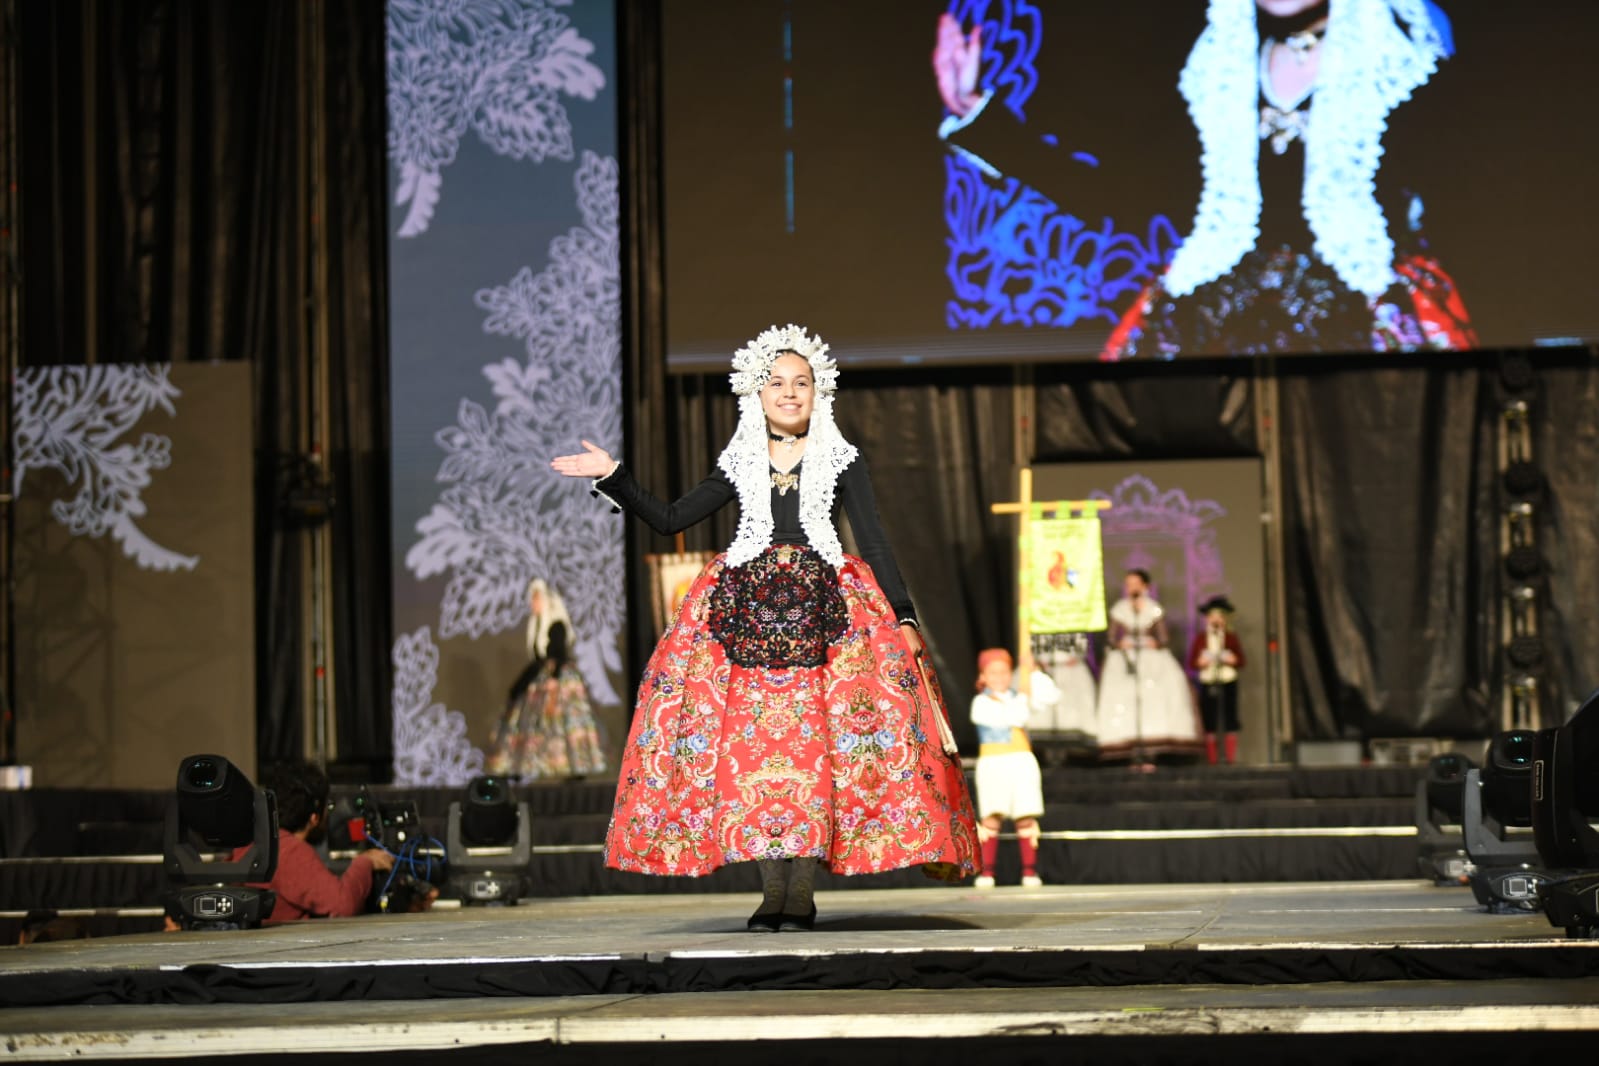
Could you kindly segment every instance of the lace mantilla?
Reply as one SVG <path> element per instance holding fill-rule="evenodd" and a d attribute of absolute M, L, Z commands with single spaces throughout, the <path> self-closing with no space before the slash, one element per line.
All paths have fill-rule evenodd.
<path fill-rule="evenodd" d="M 1374 300 L 1393 283 L 1393 243 L 1374 189 L 1388 114 L 1431 76 L 1446 48 L 1424 0 L 1332 0 L 1307 132 L 1303 208 L 1319 255 L 1350 288 Z M 1192 231 L 1174 258 L 1163 285 L 1172 296 L 1184 296 L 1230 270 L 1257 243 L 1261 202 L 1258 173 L 1258 45 L 1254 0 L 1210 0 L 1207 24 L 1178 79 L 1201 140 L 1204 185 Z"/>
<path fill-rule="evenodd" d="M 717 463 L 738 492 L 740 515 L 735 538 L 727 553 L 727 566 L 739 566 L 752 560 L 771 544 L 774 527 L 771 509 L 771 481 L 766 420 L 758 394 L 769 378 L 772 364 L 779 353 L 790 350 L 804 357 L 811 366 L 816 390 L 799 488 L 801 525 L 813 550 L 835 567 L 843 564 L 843 550 L 832 517 L 838 479 L 859 452 L 843 438 L 834 421 L 833 404 L 838 375 L 836 362 L 827 354 L 828 346 L 799 327 L 769 328 L 735 354 L 731 378 L 734 392 L 739 396 L 740 422 Z"/>

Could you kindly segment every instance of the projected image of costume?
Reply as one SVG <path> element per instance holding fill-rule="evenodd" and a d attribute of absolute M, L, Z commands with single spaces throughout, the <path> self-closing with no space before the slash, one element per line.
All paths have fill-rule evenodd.
<path fill-rule="evenodd" d="M 1124 594 L 1110 609 L 1106 653 L 1100 679 L 1097 732 L 1101 757 L 1150 756 L 1167 752 L 1195 750 L 1199 730 L 1191 690 L 1182 666 L 1169 650 L 1170 640 L 1164 609 L 1149 593 L 1150 578 L 1144 571 L 1134 570 L 1125 575 Z"/>
<path fill-rule="evenodd" d="M 1422 196 L 1391 170 L 1392 147 L 1383 144 L 1391 114 L 1430 79 L 1453 49 L 1448 20 L 1432 0 L 1210 0 L 1205 23 L 1177 83 L 1199 136 L 1203 181 L 1194 222 L 1165 270 L 1146 284 L 1123 314 L 1100 353 L 1103 360 L 1310 351 L 1338 352 L 1469 349 L 1477 344 L 1463 299 L 1427 244 Z M 1085 165 L 1083 153 L 1045 145 L 1039 137 L 985 138 L 983 126 L 1021 125 L 1015 115 L 976 90 L 982 39 L 979 27 L 967 34 L 947 13 L 941 20 L 933 64 L 949 115 L 940 131 L 946 142 L 990 173 L 1014 175 L 1080 218 L 1099 218 L 1083 189 L 1113 177 L 1116 159 Z M 1015 170 L 1000 155 L 1017 144 Z"/>
<path fill-rule="evenodd" d="M 603 773 L 606 768 L 605 746 L 581 673 L 570 657 L 574 633 L 563 599 L 541 579 L 534 579 L 528 587 L 529 619 L 526 633 L 528 664 L 510 688 L 506 710 L 484 764 L 489 773 L 532 779 L 558 779 Z"/>
<path fill-rule="evenodd" d="M 764 899 L 748 923 L 750 930 L 809 929 L 814 921 L 813 878 L 818 862 L 836 874 L 870 873 L 920 865 L 932 876 L 951 879 L 975 873 L 977 848 L 972 810 L 958 756 L 946 750 L 947 716 L 936 679 L 920 654 L 914 608 L 882 529 L 865 460 L 839 432 L 832 413 L 838 370 L 824 343 L 793 325 L 768 330 L 734 354 L 732 380 L 741 418 L 713 473 L 677 501 L 667 504 L 647 492 L 620 463 L 585 441 L 586 454 L 558 457 L 552 465 L 563 474 L 594 477 L 596 491 L 665 534 L 680 531 L 737 499 L 741 510 L 734 542 L 699 575 L 644 670 L 604 852 L 611 868 L 650 874 L 700 876 L 732 862 L 759 862 Z M 863 557 L 844 554 L 834 522 L 841 504 Z"/>

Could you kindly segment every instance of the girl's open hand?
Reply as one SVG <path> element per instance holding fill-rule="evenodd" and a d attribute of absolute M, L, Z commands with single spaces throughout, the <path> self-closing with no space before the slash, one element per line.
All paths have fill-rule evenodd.
<path fill-rule="evenodd" d="M 581 443 L 585 451 L 581 453 L 556 457 L 551 462 L 552 469 L 565 476 L 587 478 L 592 479 L 605 477 L 611 473 L 617 463 L 606 451 L 584 439 Z"/>

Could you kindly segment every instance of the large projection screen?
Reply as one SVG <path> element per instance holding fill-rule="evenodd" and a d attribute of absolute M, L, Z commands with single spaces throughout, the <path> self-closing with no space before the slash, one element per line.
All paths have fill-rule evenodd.
<path fill-rule="evenodd" d="M 1030 2 L 1026 0 L 702 0 L 664 6 L 664 186 L 669 367 L 682 372 L 721 368 L 740 342 L 771 323 L 801 322 L 823 334 L 846 365 L 915 365 L 1079 359 L 1158 360 L 1257 354 L 1380 353 L 1575 345 L 1599 339 L 1594 256 L 1599 220 L 1591 193 L 1599 136 L 1587 49 L 1599 35 L 1599 5 L 1579 0 L 1508 5 L 1499 0 L 1205 0 Z M 1307 9 L 1280 19 L 1264 10 Z"/>

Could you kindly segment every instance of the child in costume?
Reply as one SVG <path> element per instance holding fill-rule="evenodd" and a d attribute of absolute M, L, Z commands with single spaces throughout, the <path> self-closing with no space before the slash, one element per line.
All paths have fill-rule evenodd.
<path fill-rule="evenodd" d="M 1200 611 L 1205 620 L 1205 627 L 1195 634 L 1190 646 L 1188 665 L 1198 682 L 1200 711 L 1204 726 L 1208 762 L 1214 765 L 1218 762 L 1218 735 L 1223 736 L 1226 761 L 1229 765 L 1237 762 L 1238 704 L 1238 676 L 1245 663 L 1242 645 L 1230 624 L 1235 608 L 1225 596 L 1215 596 L 1201 605 Z"/>
<path fill-rule="evenodd" d="M 977 888 L 993 888 L 998 849 L 998 834 L 1005 818 L 1015 822 L 1021 857 L 1023 886 L 1036 887 L 1043 885 L 1035 867 L 1040 831 L 1038 820 L 1044 809 L 1039 765 L 1032 752 L 1025 727 L 1031 713 L 1030 699 L 1012 689 L 1013 665 L 1011 654 L 1001 647 L 981 651 L 978 660 L 978 690 L 971 704 L 971 719 L 978 732 L 980 747 L 976 770 L 976 788 L 981 822 L 978 832 L 982 849 L 983 869 L 975 884 Z M 1035 671 L 1031 679 L 1037 691 L 1034 698 L 1042 702 L 1059 698 L 1059 692 L 1046 676 Z"/>

